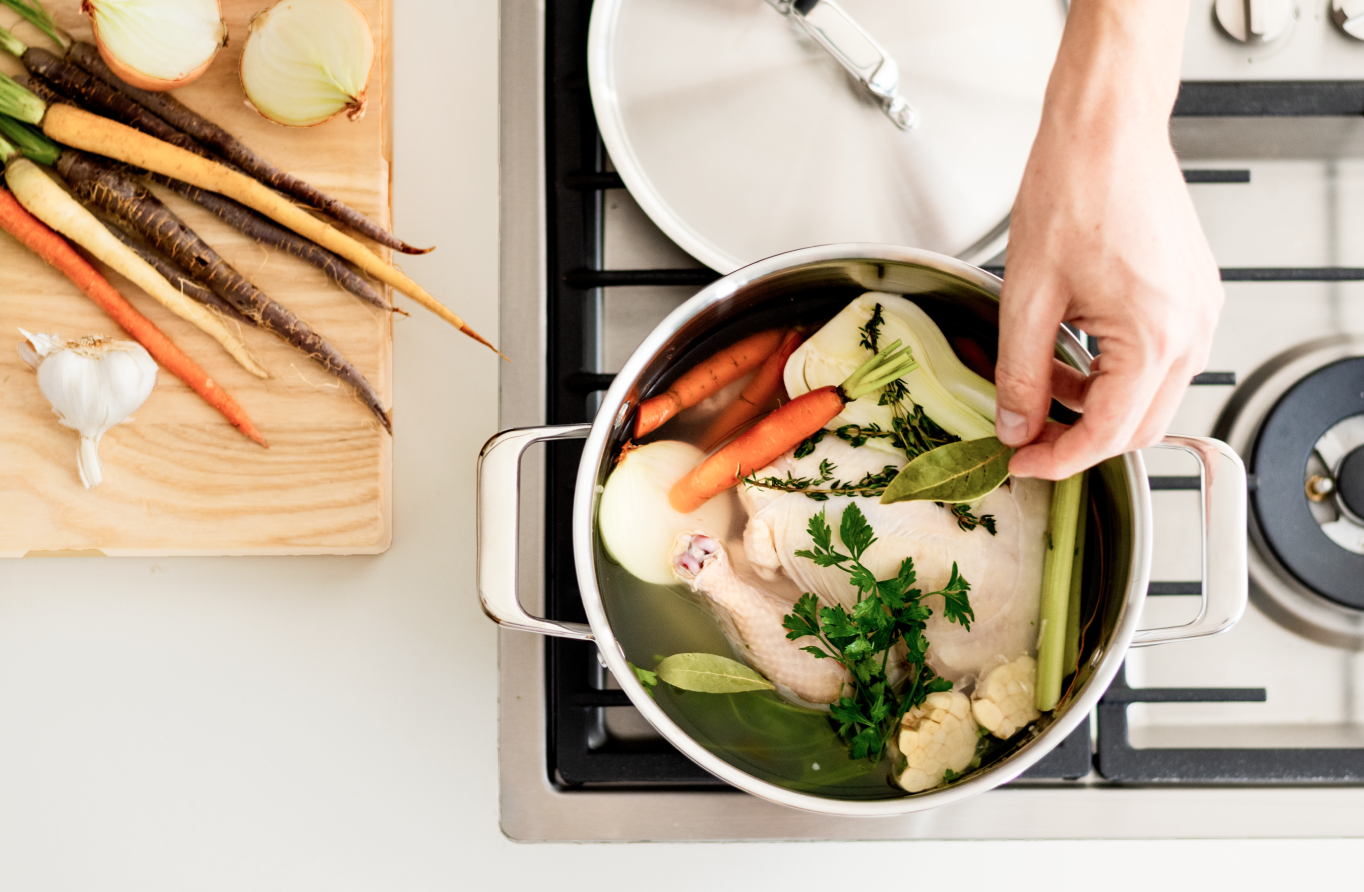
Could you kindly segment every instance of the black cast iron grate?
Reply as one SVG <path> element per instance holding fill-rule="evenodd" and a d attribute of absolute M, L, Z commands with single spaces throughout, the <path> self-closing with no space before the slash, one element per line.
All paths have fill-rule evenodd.
<path fill-rule="evenodd" d="M 594 394 L 608 387 L 613 376 L 597 372 L 596 338 L 603 289 L 642 286 L 704 286 L 720 276 L 710 269 L 603 270 L 603 192 L 624 187 L 618 175 L 605 169 L 606 157 L 593 112 L 587 82 L 586 47 L 591 0 L 556 0 L 545 5 L 546 15 L 547 312 L 548 423 L 559 424 L 590 421 Z M 1088 721 L 1024 777 L 1064 781 L 1089 775 L 1092 766 L 1112 782 L 1147 783 L 1355 781 L 1364 779 L 1364 750 L 1319 750 L 1135 749 L 1128 741 L 1126 707 L 1132 702 L 1215 702 L 1265 700 L 1263 689 L 1130 689 L 1123 673 L 1098 708 L 1097 758 L 1093 758 Z M 625 741 L 605 733 L 605 709 L 630 706 L 622 691 L 606 689 L 594 645 L 558 639 L 547 639 L 548 777 L 567 789 L 672 788 L 731 789 L 660 740 Z M 1185 83 L 1174 114 L 1194 116 L 1280 115 L 1284 116 L 1357 115 L 1364 111 L 1364 83 Z M 546 611 L 555 619 L 585 622 L 572 559 L 571 522 L 573 488 L 581 448 L 575 440 L 548 443 L 546 471 Z M 1223 268 L 1226 281 L 1364 281 L 1364 268 Z M 1247 183 L 1248 170 L 1190 170 L 1184 176 L 1193 183 Z M 1199 595 L 1199 582 L 1152 582 L 1149 595 Z M 1152 490 L 1197 490 L 1197 477 L 1151 477 Z M 1193 380 L 1198 385 L 1234 386 L 1233 373 L 1207 372 Z"/>

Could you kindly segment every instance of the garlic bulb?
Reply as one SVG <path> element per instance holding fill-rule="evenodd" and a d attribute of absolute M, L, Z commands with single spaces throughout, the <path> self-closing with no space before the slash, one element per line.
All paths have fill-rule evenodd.
<path fill-rule="evenodd" d="M 102 467 L 98 452 L 99 443 L 105 431 L 126 419 L 145 402 L 155 385 L 158 366 L 141 344 L 90 335 L 72 343 L 54 334 L 33 334 L 20 329 L 26 340 L 19 345 L 19 354 L 37 373 L 39 387 L 62 424 L 79 432 L 78 467 L 81 481 L 87 489 L 102 483 Z"/>
<path fill-rule="evenodd" d="M 252 18 L 239 70 L 247 101 L 266 118 L 286 126 L 305 127 L 323 123 L 345 110 L 353 122 L 365 115 L 367 87 L 375 56 L 373 36 L 363 13 L 349 0 L 284 0 Z"/>
<path fill-rule="evenodd" d="M 712 499 L 690 514 L 679 514 L 669 504 L 668 493 L 673 484 L 703 459 L 703 453 L 695 446 L 677 441 L 658 441 L 638 447 L 628 447 L 607 480 L 600 504 L 599 523 L 603 542 L 609 554 L 634 576 L 653 584 L 668 585 L 676 582 L 669 557 L 678 534 L 698 530 L 722 541 L 728 535 L 732 510 L 732 494 L 726 493 Z"/>
<path fill-rule="evenodd" d="M 222 18 L 218 0 L 82 0 L 81 9 L 89 16 L 100 56 L 118 76 L 131 85 L 148 91 L 167 91 L 192 82 L 206 70 L 218 51 L 227 41 L 227 30 Z"/>

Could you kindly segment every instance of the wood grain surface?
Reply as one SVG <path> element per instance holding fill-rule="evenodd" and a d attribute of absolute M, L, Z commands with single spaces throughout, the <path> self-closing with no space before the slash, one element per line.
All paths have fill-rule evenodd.
<path fill-rule="evenodd" d="M 260 381 L 239 367 L 212 339 L 173 315 L 127 281 L 105 269 L 112 283 L 242 404 L 271 445 L 265 450 L 241 435 L 178 379 L 162 369 L 152 395 L 130 421 L 112 428 L 103 438 L 104 483 L 87 492 L 76 474 L 77 433 L 58 424 L 31 371 L 18 355 L 19 328 L 73 338 L 88 334 L 129 337 L 74 286 L 7 235 L 0 232 L 0 557 L 50 554 L 181 555 L 379 553 L 391 540 L 391 440 L 349 388 L 272 334 L 246 327 L 242 337 L 273 377 Z M 389 0 L 359 0 L 383 54 L 372 75 L 367 116 L 357 124 L 342 118 L 305 130 L 271 124 L 246 105 L 236 73 L 250 18 L 271 0 L 222 0 L 230 40 L 203 77 L 174 95 L 223 126 L 265 157 L 387 226 L 390 221 L 390 133 L 386 86 L 390 14 Z M 321 271 L 279 251 L 260 247 L 194 205 L 158 189 L 157 194 L 249 280 L 297 314 L 348 357 L 392 406 L 392 317 L 335 286 Z M 46 0 L 50 11 L 78 38 L 91 39 L 77 0 Z M 52 48 L 37 32 L 0 7 L 0 22 L 30 45 Z M 0 70 L 21 74 L 17 60 L 4 55 Z M 442 324 L 419 308 L 422 324 Z M 404 421 L 394 412 L 395 431 Z"/>

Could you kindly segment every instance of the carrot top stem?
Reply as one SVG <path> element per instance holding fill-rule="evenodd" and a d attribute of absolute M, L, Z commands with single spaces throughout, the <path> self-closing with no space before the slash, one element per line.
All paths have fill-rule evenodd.
<path fill-rule="evenodd" d="M 0 73 L 0 112 L 30 124 L 40 125 L 47 111 L 47 104 L 34 94 L 20 85 L 7 75 Z"/>
<path fill-rule="evenodd" d="M 71 38 L 57 25 L 48 12 L 38 0 L 0 0 L 3 4 L 11 9 L 64 49 L 72 43 Z"/>
<path fill-rule="evenodd" d="M 875 391 L 919 367 L 909 347 L 901 349 L 902 341 L 897 340 L 875 354 L 856 370 L 840 385 L 839 389 L 846 400 L 850 402 Z"/>
<path fill-rule="evenodd" d="M 22 55 L 28 47 L 21 41 L 10 31 L 0 26 L 0 49 L 17 57 Z"/>
<path fill-rule="evenodd" d="M 54 166 L 60 155 L 59 147 L 34 128 L 6 115 L 0 114 L 0 134 L 13 142 L 26 157 L 38 163 L 48 166 Z"/>

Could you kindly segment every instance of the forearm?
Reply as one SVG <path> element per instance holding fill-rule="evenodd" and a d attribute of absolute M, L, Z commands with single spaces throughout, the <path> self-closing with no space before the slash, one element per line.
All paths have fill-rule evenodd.
<path fill-rule="evenodd" d="M 1072 0 L 1058 57 L 1045 96 L 1043 128 L 1095 127 L 1165 134 L 1178 87 L 1183 40 L 1188 18 L 1188 0 Z"/>

